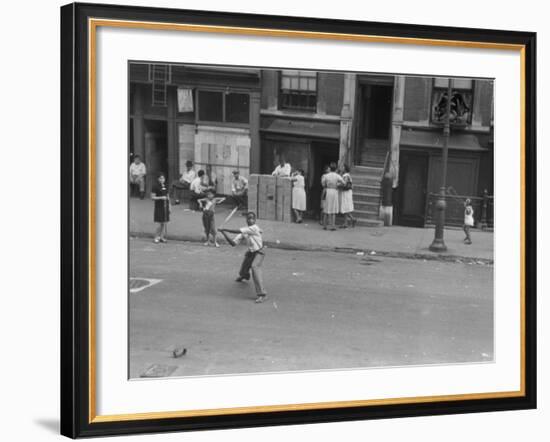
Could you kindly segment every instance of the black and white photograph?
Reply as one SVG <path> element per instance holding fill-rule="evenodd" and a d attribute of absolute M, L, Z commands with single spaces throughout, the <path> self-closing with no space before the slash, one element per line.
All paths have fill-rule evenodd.
<path fill-rule="evenodd" d="M 2 358 L 3 440 L 13 442 L 110 437 L 116 441 L 254 442 L 403 441 L 439 442 L 544 440 L 550 417 L 549 351 L 550 321 L 543 320 L 550 309 L 544 264 L 550 257 L 544 219 L 550 216 L 544 193 L 550 186 L 547 115 L 550 36 L 543 2 L 529 0 L 514 5 L 466 0 L 448 6 L 436 1 L 337 2 L 182 0 L 94 0 L 90 3 L 32 0 L 6 3 L 3 27 L 3 155 L 1 179 L 4 185 Z"/>
<path fill-rule="evenodd" d="M 128 62 L 128 358 L 128 378 L 136 379 L 462 364 L 489 364 L 495 361 L 494 298 L 494 79 L 387 73 L 191 64 L 133 60 Z"/>

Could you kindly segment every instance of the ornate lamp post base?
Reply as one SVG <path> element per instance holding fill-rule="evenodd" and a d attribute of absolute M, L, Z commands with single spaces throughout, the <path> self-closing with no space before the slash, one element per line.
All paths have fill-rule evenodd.
<path fill-rule="evenodd" d="M 429 250 L 435 252 L 443 252 L 447 251 L 447 247 L 445 244 L 443 239 L 435 238 L 429 248 Z"/>
<path fill-rule="evenodd" d="M 443 252 L 448 251 L 444 241 L 444 235 L 445 213 L 446 206 L 445 195 L 445 188 L 442 187 L 435 207 L 437 211 L 436 216 L 436 220 L 435 233 L 433 241 L 429 248 L 432 252 Z"/>

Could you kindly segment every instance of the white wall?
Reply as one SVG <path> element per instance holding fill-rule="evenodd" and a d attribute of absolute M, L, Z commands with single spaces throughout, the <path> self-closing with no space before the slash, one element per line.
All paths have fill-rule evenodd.
<path fill-rule="evenodd" d="M 0 321 L 1 357 L 0 393 L 3 419 L 0 428 L 0 438 L 7 441 L 44 441 L 57 439 L 59 371 L 58 325 L 59 321 L 59 200 L 59 103 L 59 7 L 63 2 L 56 0 L 31 0 L 4 4 L 1 40 L 2 68 L 0 72 L 2 90 L 0 111 L 4 157 L 0 177 L 4 200 L 2 214 L 1 270 L 3 302 Z M 539 193 L 539 320 L 539 409 L 535 411 L 508 412 L 254 429 L 133 437 L 122 440 L 246 441 L 367 440 L 478 441 L 485 440 L 514 441 L 526 438 L 539 442 L 550 432 L 550 393 L 548 388 L 550 308 L 542 268 L 550 247 L 542 218 L 549 215 L 548 203 L 543 205 L 542 189 Z M 550 35 L 547 26 L 548 13 L 542 9 L 544 3 L 530 0 L 508 5 L 495 1 L 466 0 L 449 5 L 433 0 L 420 1 L 362 2 L 347 0 L 332 2 L 281 0 L 270 2 L 235 0 L 149 0 L 139 1 L 123 0 L 127 4 L 335 18 L 535 31 L 539 32 L 538 51 L 539 105 L 539 146 L 549 146 L 550 140 L 542 122 L 548 120 L 548 110 L 541 105 L 550 102 L 548 88 L 540 80 L 550 77 L 549 67 Z M 540 148 L 538 166 L 540 173 L 548 157 L 548 149 Z M 539 173 L 540 189 L 550 187 L 550 176 Z"/>

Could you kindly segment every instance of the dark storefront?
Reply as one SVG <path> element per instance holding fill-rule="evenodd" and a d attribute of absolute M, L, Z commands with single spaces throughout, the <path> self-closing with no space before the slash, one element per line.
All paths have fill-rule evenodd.
<path fill-rule="evenodd" d="M 319 210 L 321 190 L 320 184 L 323 167 L 333 162 L 338 162 L 339 136 L 339 122 L 319 122 L 271 117 L 262 119 L 261 135 L 262 153 L 261 172 L 267 174 L 271 174 L 281 157 L 291 164 L 293 170 L 303 169 L 305 173 L 306 191 L 308 212 L 315 215 Z"/>

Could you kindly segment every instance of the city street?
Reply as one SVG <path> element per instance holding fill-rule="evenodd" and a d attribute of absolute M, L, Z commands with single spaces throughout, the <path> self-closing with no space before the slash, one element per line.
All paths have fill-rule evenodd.
<path fill-rule="evenodd" d="M 156 373 L 169 376 L 184 376 L 283 371 L 492 361 L 493 357 L 493 269 L 492 265 L 413 259 L 386 258 L 352 253 L 297 251 L 268 248 L 264 264 L 264 279 L 269 298 L 262 304 L 254 304 L 255 295 L 252 282 L 240 283 L 234 281 L 245 249 L 242 245 L 234 249 L 224 244 L 218 249 L 197 243 L 171 241 L 167 244 L 155 244 L 147 239 L 130 239 L 130 277 L 154 279 L 154 284 L 129 295 L 130 378 L 139 377 L 156 364 Z M 171 352 L 182 345 L 187 351 L 184 356 L 175 359 Z"/>

